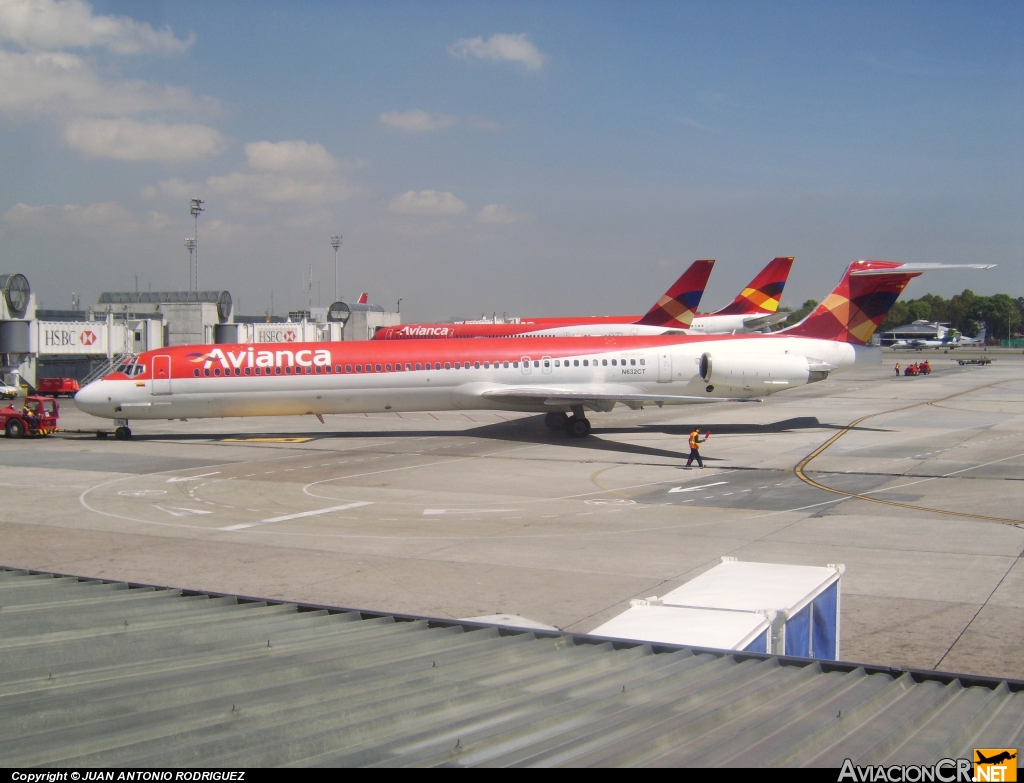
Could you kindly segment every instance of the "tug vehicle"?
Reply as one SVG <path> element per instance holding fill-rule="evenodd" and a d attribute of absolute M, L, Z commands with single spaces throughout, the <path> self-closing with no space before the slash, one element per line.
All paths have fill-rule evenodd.
<path fill-rule="evenodd" d="M 42 396 L 30 396 L 25 398 L 23 405 L 19 407 L 12 405 L 0 409 L 0 425 L 8 438 L 37 437 L 47 436 L 57 431 L 57 424 L 59 416 L 59 407 L 56 399 Z"/>

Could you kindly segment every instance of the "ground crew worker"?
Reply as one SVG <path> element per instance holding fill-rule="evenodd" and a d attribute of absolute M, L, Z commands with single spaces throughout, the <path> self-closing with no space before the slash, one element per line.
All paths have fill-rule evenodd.
<path fill-rule="evenodd" d="M 699 444 L 707 440 L 706 436 L 703 440 L 700 436 L 699 427 L 695 427 L 689 436 L 689 444 L 690 450 L 688 460 L 685 467 L 688 469 L 695 458 L 699 467 L 703 469 L 703 464 L 699 452 Z"/>
<path fill-rule="evenodd" d="M 895 375 L 898 376 L 900 375 L 900 364 L 897 362 L 895 365 Z"/>

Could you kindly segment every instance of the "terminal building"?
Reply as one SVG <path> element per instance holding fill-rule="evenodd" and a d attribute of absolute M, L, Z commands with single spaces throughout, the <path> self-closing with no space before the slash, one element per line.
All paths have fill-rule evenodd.
<path fill-rule="evenodd" d="M 7 385 L 34 387 L 39 378 L 57 377 L 74 378 L 81 383 L 99 376 L 128 356 L 170 345 L 339 341 L 370 340 L 379 328 L 401 324 L 400 315 L 377 305 L 336 302 L 328 307 L 292 312 L 286 316 L 247 316 L 235 313 L 230 291 L 102 292 L 95 306 L 82 310 L 55 310 L 38 308 L 25 274 L 4 274 L 0 276 L 0 372 Z"/>

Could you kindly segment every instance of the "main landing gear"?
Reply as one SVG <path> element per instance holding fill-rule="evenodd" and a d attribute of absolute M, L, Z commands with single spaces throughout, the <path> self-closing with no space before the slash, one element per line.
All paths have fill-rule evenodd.
<path fill-rule="evenodd" d="M 590 434 L 591 428 L 590 422 L 585 417 L 582 406 L 573 406 L 573 414 L 570 418 L 565 412 L 550 412 L 545 415 L 545 425 L 553 431 L 565 431 L 570 437 L 583 438 Z"/>

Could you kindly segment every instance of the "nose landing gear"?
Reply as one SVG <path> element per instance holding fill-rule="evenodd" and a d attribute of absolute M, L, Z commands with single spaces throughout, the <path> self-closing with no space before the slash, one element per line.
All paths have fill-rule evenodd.
<path fill-rule="evenodd" d="M 118 419 L 114 421 L 118 425 L 114 432 L 114 435 L 117 440 L 130 440 L 132 437 L 132 433 L 128 425 L 128 419 Z"/>

